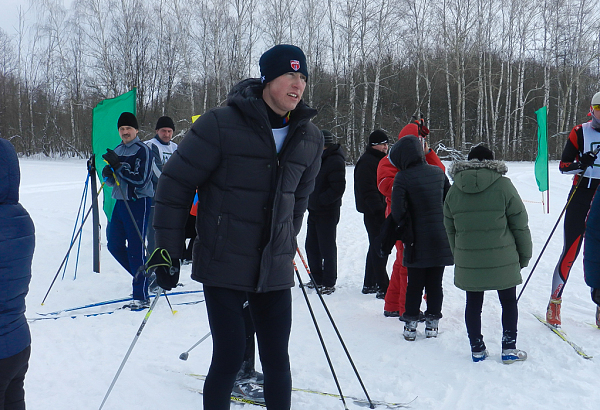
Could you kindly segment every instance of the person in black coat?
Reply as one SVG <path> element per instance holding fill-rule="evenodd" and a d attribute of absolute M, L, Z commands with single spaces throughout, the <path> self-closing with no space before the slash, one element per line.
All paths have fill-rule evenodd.
<path fill-rule="evenodd" d="M 31 269 L 35 243 L 35 229 L 31 217 L 19 202 L 20 169 L 16 152 L 10 141 L 0 138 L 0 409 L 25 410 L 24 380 L 28 367 L 31 347 L 31 337 L 25 314 L 25 300 L 31 278 Z"/>
<path fill-rule="evenodd" d="M 210 109 L 195 122 L 164 167 L 157 186 L 154 224 L 157 250 L 149 262 L 150 268 L 154 266 L 158 285 L 167 291 L 176 286 L 189 206 L 197 189 L 199 197 L 196 224 L 197 237 L 193 249 L 192 279 L 202 282 L 213 343 L 212 360 L 204 386 L 203 403 L 206 410 L 229 409 L 232 387 L 243 362 L 247 335 L 244 320 L 244 306 L 247 301 L 255 329 L 264 379 L 264 398 L 268 409 L 289 409 L 291 405 L 291 376 L 288 349 L 292 316 L 291 288 L 295 285 L 293 260 L 297 246 L 296 240 L 320 166 L 323 143 L 321 132 L 310 120 L 318 113 L 301 100 L 308 78 L 306 58 L 301 49 L 292 45 L 276 45 L 260 57 L 261 79 L 244 79 L 229 92 L 227 106 Z"/>
<path fill-rule="evenodd" d="M 340 144 L 334 144 L 334 136 L 329 130 L 321 130 L 324 140 L 324 148 L 321 158 L 321 168 L 315 180 L 315 189 L 309 198 L 308 207 L 307 235 L 305 245 L 308 262 L 314 281 L 320 288 L 322 294 L 330 294 L 334 292 L 337 278 L 337 259 L 336 230 L 340 217 L 340 210 L 346 183 L 345 178 L 345 157 Z M 306 286 L 312 287 L 312 282 Z"/>
<path fill-rule="evenodd" d="M 438 320 L 442 317 L 441 311 L 443 298 L 442 279 L 445 266 L 454 264 L 453 257 L 444 225 L 443 212 L 444 199 L 450 187 L 450 183 L 444 172 L 439 167 L 427 164 L 425 160 L 422 144 L 416 136 L 404 136 L 393 146 L 388 157 L 391 163 L 403 172 L 397 172 L 394 180 L 391 209 L 394 221 L 403 228 L 404 259 L 403 264 L 408 269 L 408 282 L 406 296 L 405 312 L 399 319 L 405 322 L 404 336 L 406 340 L 415 340 L 417 324 L 420 318 L 419 310 L 424 288 L 427 294 L 427 309 L 425 313 L 426 337 L 437 337 Z"/>
<path fill-rule="evenodd" d="M 380 161 L 387 154 L 389 137 L 381 130 L 375 130 L 369 137 L 369 144 L 355 166 L 354 175 L 354 188 L 356 207 L 357 211 L 362 213 L 369 240 L 369 247 L 366 259 L 365 272 L 362 294 L 377 293 L 377 298 L 384 299 L 389 282 L 389 278 L 386 271 L 387 255 L 383 258 L 378 256 L 376 239 L 379 235 L 385 218 L 386 203 L 385 198 L 379 191 L 377 187 L 377 169 Z"/>

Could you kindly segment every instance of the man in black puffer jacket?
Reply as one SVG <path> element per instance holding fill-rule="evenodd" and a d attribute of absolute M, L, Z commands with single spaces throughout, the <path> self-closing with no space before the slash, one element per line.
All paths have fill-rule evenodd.
<path fill-rule="evenodd" d="M 319 286 L 322 294 L 330 294 L 334 292 L 337 278 L 337 258 L 336 231 L 340 216 L 340 209 L 345 188 L 345 157 L 340 144 L 334 144 L 334 136 L 329 130 L 322 130 L 324 141 L 324 148 L 321 158 L 321 168 L 315 180 L 315 189 L 309 198 L 308 209 L 308 220 L 307 235 L 305 245 L 309 267 L 315 283 Z M 312 282 L 306 285 L 312 288 Z"/>
<path fill-rule="evenodd" d="M 264 388 L 266 405 L 270 409 L 289 409 L 291 404 L 291 380 L 288 350 L 288 342 L 291 329 L 291 289 L 294 285 L 293 258 L 297 248 L 296 240 L 320 164 L 323 142 L 320 131 L 310 120 L 318 113 L 301 101 L 308 75 L 305 54 L 296 46 L 278 45 L 264 53 L 260 59 L 261 79 L 246 79 L 237 84 L 228 95 L 227 106 L 213 109 L 205 113 L 196 121 L 164 168 L 157 187 L 154 225 L 158 250 L 166 249 L 175 265 L 181 257 L 187 216 L 197 186 L 198 192 L 197 236 L 193 252 L 192 278 L 204 284 L 204 293 L 213 342 L 212 361 L 204 387 L 204 410 L 228 409 L 234 381 L 243 361 L 245 342 L 243 307 L 247 300 L 256 331 L 265 383 Z M 156 268 L 158 285 L 167 290 L 175 286 L 179 275 L 177 265 L 170 276 L 168 268 Z"/>

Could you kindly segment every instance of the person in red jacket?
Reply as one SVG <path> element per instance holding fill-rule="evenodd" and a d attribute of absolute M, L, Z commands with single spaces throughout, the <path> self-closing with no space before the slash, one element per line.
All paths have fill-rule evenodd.
<path fill-rule="evenodd" d="M 394 262 L 391 278 L 385 298 L 384 311 L 384 316 L 389 317 L 399 317 L 404 313 L 405 307 L 405 300 L 407 284 L 407 269 L 402 265 L 403 255 L 403 246 L 401 241 L 397 241 L 396 246 L 396 258 Z M 379 163 L 377 171 L 377 184 L 379 191 L 386 197 L 386 217 L 391 213 L 391 197 L 394 178 L 398 170 L 395 166 L 391 164 L 387 155 Z M 428 164 L 438 166 L 445 172 L 445 167 L 435 152 L 429 148 L 426 138 L 429 132 L 422 118 L 412 122 L 404 127 L 399 134 L 398 139 L 408 135 L 418 136 L 423 142 L 423 146 L 426 160 Z"/>

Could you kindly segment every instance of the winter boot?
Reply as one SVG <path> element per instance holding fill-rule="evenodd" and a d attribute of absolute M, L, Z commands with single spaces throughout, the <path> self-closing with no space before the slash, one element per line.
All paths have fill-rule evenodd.
<path fill-rule="evenodd" d="M 361 293 L 364 294 L 370 294 L 377 293 L 378 289 L 377 286 L 363 286 Z"/>
<path fill-rule="evenodd" d="M 426 325 L 425 332 L 426 338 L 433 338 L 437 337 L 438 333 L 438 327 L 439 319 L 436 319 L 427 317 L 425 321 L 425 327 Z"/>
<path fill-rule="evenodd" d="M 236 377 L 236 383 L 251 382 L 261 385 L 265 384 L 264 383 L 264 377 L 263 373 L 256 371 L 254 367 L 254 360 L 253 359 L 249 360 L 245 360 L 243 363 L 241 368 L 238 373 Z"/>
<path fill-rule="evenodd" d="M 482 337 L 472 340 L 471 344 L 472 358 L 473 362 L 479 362 L 485 360 L 489 355 Z"/>
<path fill-rule="evenodd" d="M 124 309 L 128 309 L 132 311 L 138 311 L 143 310 L 149 308 L 150 304 L 150 299 L 145 299 L 147 300 L 133 300 L 129 303 L 123 306 L 122 308 Z"/>
<path fill-rule="evenodd" d="M 510 364 L 515 362 L 516 361 L 525 361 L 527 358 L 527 353 L 524 351 L 517 349 L 503 349 L 502 352 L 502 362 L 505 364 Z"/>
<path fill-rule="evenodd" d="M 335 286 L 327 287 L 329 286 L 321 286 L 320 285 L 319 290 L 322 295 L 329 295 L 335 292 Z"/>
<path fill-rule="evenodd" d="M 410 341 L 415 341 L 416 339 L 416 332 L 418 321 L 414 320 L 409 320 L 407 321 L 403 321 L 405 322 L 403 334 L 405 340 Z"/>
<path fill-rule="evenodd" d="M 399 311 L 387 311 L 385 309 L 383 313 L 385 317 L 398 317 L 400 316 Z"/>
<path fill-rule="evenodd" d="M 555 327 L 561 327 L 561 305 L 562 299 L 555 299 L 551 298 L 548 305 L 546 313 L 546 322 L 551 325 Z"/>
<path fill-rule="evenodd" d="M 235 381 L 231 394 L 231 396 L 250 400 L 261 403 L 265 403 L 264 395 L 263 386 L 249 381 Z"/>

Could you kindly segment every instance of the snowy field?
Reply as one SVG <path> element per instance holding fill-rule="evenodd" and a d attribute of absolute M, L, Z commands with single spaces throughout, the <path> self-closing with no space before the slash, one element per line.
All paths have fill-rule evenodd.
<path fill-rule="evenodd" d="M 353 168 L 349 167 L 338 235 L 339 278 L 335 294 L 324 297 L 372 399 L 393 402 L 411 402 L 410 409 L 599 409 L 597 394 L 600 377 L 600 331 L 592 326 L 595 308 L 583 279 L 582 254 L 576 262 L 563 295 L 562 315 L 563 327 L 571 339 L 596 359 L 585 360 L 533 317 L 532 313 L 544 314 L 550 292 L 552 271 L 562 247 L 562 222 L 558 228 L 521 299 L 517 347 L 529 352 L 528 361 L 505 366 L 500 361 L 501 343 L 500 306 L 495 292 L 487 292 L 482 320 L 483 332 L 490 356 L 485 362 L 473 363 L 463 318 L 465 294 L 453 285 L 453 267 L 445 270 L 443 315 L 438 338 L 425 340 L 424 325 L 420 325 L 416 342 L 404 341 L 401 321 L 383 316 L 383 301 L 361 293 L 367 240 L 361 214 L 355 211 L 353 192 Z M 73 281 L 75 252 L 71 255 L 64 279 L 58 278 L 43 307 L 41 302 L 68 248 L 87 175 L 84 160 L 41 160 L 21 159 L 21 202 L 31 214 L 36 227 L 36 245 L 31 286 L 27 301 L 27 318 L 36 318 L 43 313 L 130 295 L 130 276 L 115 262 L 105 247 L 105 218 L 102 222 L 101 274 L 92 273 L 91 222 L 84 226 L 77 278 Z M 27 409 L 76 410 L 98 409 L 107 390 L 146 313 L 121 310 L 98 316 L 81 315 L 107 311 L 121 304 L 76 311 L 79 316 L 31 322 L 32 354 L 25 384 Z M 201 410 L 203 398 L 192 389 L 202 389 L 202 382 L 186 374 L 207 372 L 211 353 L 210 337 L 190 353 L 187 362 L 177 358 L 209 331 L 204 303 L 184 304 L 203 300 L 202 293 L 170 297 L 177 314 L 173 315 L 164 299 L 159 300 L 104 408 L 119 410 L 147 410 L 154 409 Z M 336 387 L 299 286 L 293 289 L 294 309 L 290 350 L 293 386 L 336 393 Z M 535 249 L 530 266 L 522 272 L 525 281 L 564 205 L 572 179 L 558 172 L 556 163 L 550 163 L 550 214 L 545 214 L 533 175 L 533 163 L 509 163 L 509 175 L 527 205 Z M 309 296 L 345 395 L 364 397 L 361 387 L 314 291 Z M 299 392 L 292 394 L 292 408 L 298 410 L 344 409 L 342 402 L 335 398 Z M 190 266 L 186 266 L 180 276 L 186 290 L 201 290 L 201 285 L 189 279 Z M 347 399 L 348 409 L 364 408 Z M 304 249 L 305 225 L 298 242 Z M 254 406 L 232 405 L 232 409 L 250 409 Z M 304 281 L 309 280 L 297 259 Z M 393 261 L 391 257 L 387 266 L 390 274 Z"/>

